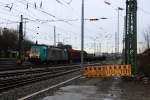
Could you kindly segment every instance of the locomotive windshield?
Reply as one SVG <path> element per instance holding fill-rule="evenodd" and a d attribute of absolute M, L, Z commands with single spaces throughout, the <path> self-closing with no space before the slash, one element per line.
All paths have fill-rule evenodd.
<path fill-rule="evenodd" d="M 38 53 L 39 49 L 37 48 L 31 48 L 31 53 Z"/>

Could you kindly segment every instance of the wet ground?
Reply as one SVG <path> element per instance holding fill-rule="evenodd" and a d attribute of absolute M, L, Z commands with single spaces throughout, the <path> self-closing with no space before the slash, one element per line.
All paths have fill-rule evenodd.
<path fill-rule="evenodd" d="M 44 98 L 39 100 L 150 100 L 150 84 L 143 84 L 142 82 L 128 81 L 124 81 L 118 78 L 104 78 L 106 79 L 98 78 L 90 79 L 84 78 L 80 78 L 71 84 L 71 85 L 59 88 L 55 93 L 49 93 L 49 96 L 45 97 L 42 97 Z"/>

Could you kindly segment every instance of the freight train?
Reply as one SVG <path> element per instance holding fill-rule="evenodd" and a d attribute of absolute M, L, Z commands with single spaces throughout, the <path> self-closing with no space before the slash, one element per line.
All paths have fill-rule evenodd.
<path fill-rule="evenodd" d="M 35 45 L 31 46 L 31 47 L 29 55 L 29 61 L 32 62 L 38 62 L 42 63 L 40 62 L 53 63 L 71 63 L 80 62 L 81 56 L 81 51 L 79 50 L 75 50 L 71 48 L 63 47 L 64 48 L 60 47 L 52 47 L 44 45 Z M 100 60 L 105 60 L 105 57 L 104 56 L 96 57 L 90 55 L 92 54 L 88 54 L 88 53 L 84 51 L 84 59 L 85 61 Z"/>

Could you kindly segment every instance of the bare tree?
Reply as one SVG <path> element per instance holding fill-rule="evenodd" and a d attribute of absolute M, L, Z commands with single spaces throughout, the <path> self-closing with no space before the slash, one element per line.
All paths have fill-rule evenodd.
<path fill-rule="evenodd" d="M 18 41 L 19 43 L 18 38 L 18 34 L 19 34 L 17 30 L 10 29 L 6 28 L 0 28 L 0 58 L 2 54 L 6 57 L 8 57 L 9 53 L 9 51 L 17 51 L 18 49 Z M 31 40 L 25 39 L 23 45 L 24 43 L 24 48 L 25 50 L 30 48 L 33 43 Z"/>
<path fill-rule="evenodd" d="M 150 49 L 150 25 L 144 32 L 144 37 L 146 45 L 146 49 Z"/>

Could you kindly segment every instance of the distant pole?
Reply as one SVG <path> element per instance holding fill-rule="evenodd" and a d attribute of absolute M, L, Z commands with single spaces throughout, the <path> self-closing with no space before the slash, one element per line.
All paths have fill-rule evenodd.
<path fill-rule="evenodd" d="M 23 43 L 25 43 L 26 32 L 26 28 L 27 20 L 26 19 L 28 18 L 23 18 L 24 23 L 23 21 L 24 24 L 23 27 L 24 25 L 24 30 L 23 39 Z M 23 46 L 23 50 L 26 51 L 24 50 L 29 49 L 27 47 Z"/>
<path fill-rule="evenodd" d="M 36 39 L 36 45 L 38 45 L 38 41 Z"/>
<path fill-rule="evenodd" d="M 56 46 L 56 27 L 54 25 L 54 46 Z"/>
<path fill-rule="evenodd" d="M 118 12 L 118 18 L 117 31 L 118 31 L 116 36 L 118 37 L 116 37 L 117 41 L 117 48 L 116 55 L 119 54 L 120 42 L 119 40 L 120 36 L 119 37 L 120 33 L 120 12 L 119 11 L 125 10 L 123 8 L 119 7 L 117 8 Z"/>
<path fill-rule="evenodd" d="M 99 49 L 99 55 L 101 55 L 101 43 L 99 43 L 99 47 L 100 51 Z"/>
<path fill-rule="evenodd" d="M 99 45 L 97 43 L 97 55 L 99 55 Z"/>
<path fill-rule="evenodd" d="M 57 43 L 60 42 L 60 35 L 62 34 L 58 33 L 57 36 Z"/>
<path fill-rule="evenodd" d="M 96 46 L 95 39 L 94 41 L 94 56 L 95 54 L 95 53 L 96 49 L 95 51 Z"/>
<path fill-rule="evenodd" d="M 117 47 L 118 49 L 118 35 L 117 37 L 118 33 L 116 31 L 115 34 L 115 53 L 117 56 L 118 51 Z"/>
<path fill-rule="evenodd" d="M 25 38 L 26 34 L 26 24 L 27 22 L 25 17 L 24 19 L 24 35 L 23 35 Z"/>
<path fill-rule="evenodd" d="M 107 48 L 107 54 L 109 52 L 108 47 L 108 38 L 106 42 L 107 46 L 106 44 Z"/>
<path fill-rule="evenodd" d="M 19 56 L 18 54 L 19 60 L 20 65 L 23 61 L 23 15 L 21 15 L 21 19 L 19 27 L 19 44 L 18 42 L 19 46 Z"/>
<path fill-rule="evenodd" d="M 117 32 L 115 34 L 115 50 L 116 58 L 119 53 L 119 24 L 120 26 L 119 19 L 119 6 L 117 9 L 118 13 L 117 11 L 118 15 L 117 26 Z"/>
<path fill-rule="evenodd" d="M 127 52 L 126 47 L 126 15 L 124 18 L 124 27 L 123 40 L 123 54 L 122 52 L 123 56 L 123 64 L 126 64 L 125 59 L 127 58 L 127 54 L 126 50 Z"/>
<path fill-rule="evenodd" d="M 84 57 L 83 53 L 84 49 L 84 0 L 82 0 L 82 4 L 81 13 L 81 66 L 83 69 L 84 65 Z"/>
<path fill-rule="evenodd" d="M 120 26 L 119 28 L 120 23 L 119 20 L 120 22 L 119 17 L 119 6 L 118 9 L 118 26 L 117 39 L 117 52 L 115 53 L 119 54 L 119 43 L 120 45 L 119 41 L 119 37 L 120 29 L 119 31 Z"/>

